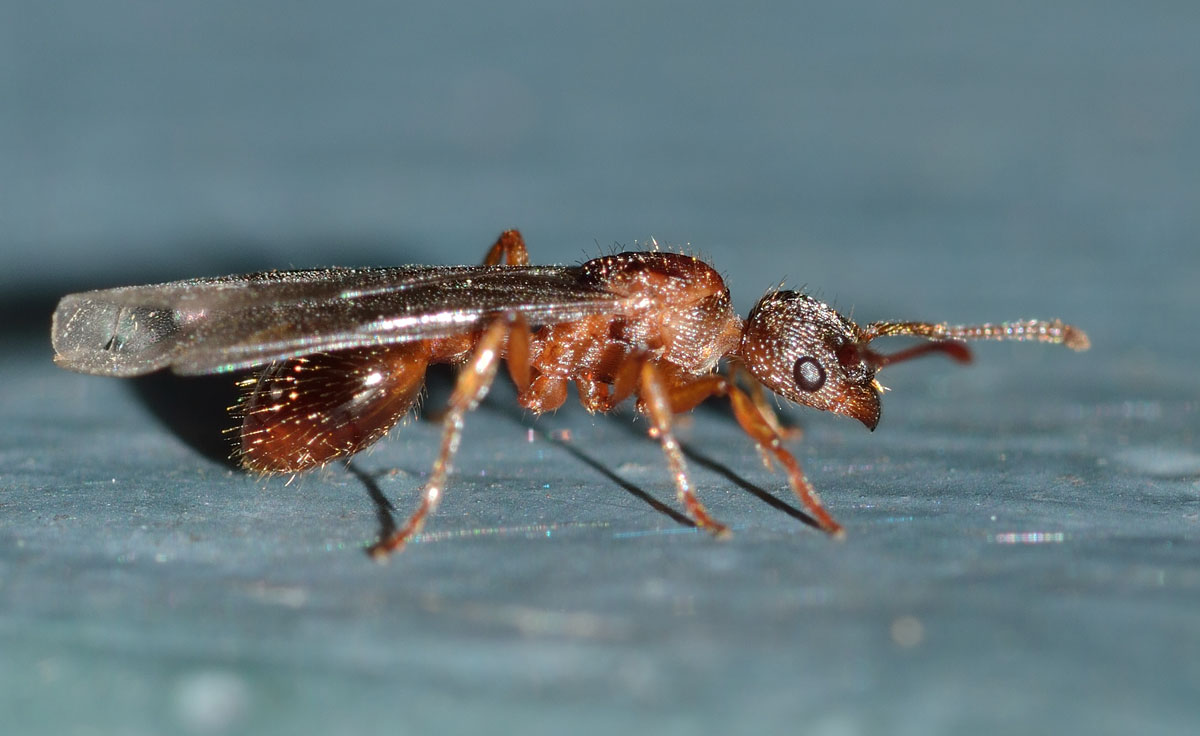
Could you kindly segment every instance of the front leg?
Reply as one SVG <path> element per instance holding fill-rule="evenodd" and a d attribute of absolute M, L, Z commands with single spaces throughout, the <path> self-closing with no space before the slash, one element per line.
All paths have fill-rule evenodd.
<path fill-rule="evenodd" d="M 729 377 L 730 382 L 736 381 L 739 373 L 745 376 L 748 383 L 747 393 L 763 418 L 770 425 L 773 430 L 786 440 L 797 440 L 803 437 L 803 429 L 798 426 L 784 424 L 768 400 L 762 384 L 739 363 L 735 361 L 731 366 Z M 769 469 L 770 465 L 768 456 L 763 454 L 764 461 Z"/>
<path fill-rule="evenodd" d="M 798 461 L 783 447 L 783 438 L 769 417 L 760 410 L 753 398 L 723 375 L 688 376 L 675 371 L 657 373 L 661 399 L 656 397 L 647 388 L 645 376 L 638 406 L 649 414 L 667 415 L 690 410 L 711 396 L 726 396 L 730 398 L 734 414 L 743 431 L 752 438 L 762 453 L 775 459 L 785 470 L 791 487 L 797 498 L 822 530 L 836 537 L 844 536 L 844 529 L 826 510 L 815 490 L 805 476 Z M 678 476 L 676 464 L 672 461 L 672 471 Z"/>

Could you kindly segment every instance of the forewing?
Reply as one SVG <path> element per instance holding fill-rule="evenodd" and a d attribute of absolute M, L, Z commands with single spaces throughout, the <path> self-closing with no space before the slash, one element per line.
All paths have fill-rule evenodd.
<path fill-rule="evenodd" d="M 369 269 L 335 268 L 272 272 L 93 291 L 69 295 L 61 300 L 53 318 L 52 337 L 58 365 L 87 373 L 121 376 L 139 375 L 168 367 L 181 374 L 200 374 L 230 371 L 311 353 L 448 336 L 479 328 L 491 319 L 510 312 L 522 313 L 531 325 L 570 321 L 591 314 L 623 311 L 624 299 L 580 281 L 576 267 L 439 267 L 413 266 Z"/>

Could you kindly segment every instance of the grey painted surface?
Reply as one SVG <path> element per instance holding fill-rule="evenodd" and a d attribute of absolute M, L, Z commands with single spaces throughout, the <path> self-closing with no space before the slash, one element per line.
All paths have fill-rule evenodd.
<path fill-rule="evenodd" d="M 1196 337 L 1200 178 L 1199 15 L 1189 4 L 1009 3 L 986 9 L 937 2 L 786 11 L 674 3 L 563 11 L 554 3 L 400 11 L 387 4 L 207 4 L 201 9 L 6 2 L 0 40 L 0 285 L 6 310 L 0 366 L 0 711 L 18 733 L 478 731 L 703 733 L 732 730 L 829 734 L 1006 732 L 1191 733 L 1200 719 L 1200 451 L 1197 447 Z M 406 514 L 436 449 L 437 426 L 414 422 L 353 463 L 286 482 L 245 477 L 218 461 L 227 381 L 120 381 L 67 374 L 50 365 L 48 312 L 67 290 L 250 269 L 334 263 L 475 262 L 501 228 L 522 226 L 536 262 L 569 262 L 650 237 L 703 252 L 725 272 L 742 311 L 779 280 L 816 291 L 864 321 L 892 317 L 974 320 L 1059 315 L 1089 329 L 1095 348 L 1083 355 L 1037 346 L 982 346 L 969 370 L 933 360 L 888 372 L 883 422 L 873 435 L 851 421 L 795 411 L 807 435 L 794 449 L 850 537 L 835 544 L 739 485 L 727 472 L 790 503 L 782 478 L 768 474 L 719 402 L 682 429 L 704 500 L 738 531 L 724 544 L 685 528 L 637 494 L 673 504 L 660 453 L 628 415 L 594 419 L 573 406 L 534 422 L 515 411 L 506 385 L 470 419 L 456 477 L 425 538 L 384 567 L 362 554 L 380 527 L 371 482 Z"/>

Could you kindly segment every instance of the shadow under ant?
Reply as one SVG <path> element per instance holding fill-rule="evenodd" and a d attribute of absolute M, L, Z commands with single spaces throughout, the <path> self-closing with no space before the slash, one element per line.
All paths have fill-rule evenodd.
<path fill-rule="evenodd" d="M 374 477 L 357 467 L 353 460 L 345 463 L 346 470 L 358 480 L 363 485 L 376 509 L 376 515 L 379 526 L 379 533 L 378 540 L 387 539 L 396 531 L 397 525 L 395 516 L 396 508 L 383 492 Z"/>
<path fill-rule="evenodd" d="M 240 467 L 234 453 L 237 436 L 230 431 L 239 423 L 229 412 L 229 407 L 236 405 L 240 394 L 236 384 L 240 374 L 220 374 L 184 377 L 165 371 L 132 378 L 131 384 L 138 399 L 162 425 L 192 449 L 204 457 L 233 470 Z"/>
<path fill-rule="evenodd" d="M 574 444 L 555 437 L 535 425 L 536 417 L 523 413 L 510 402 L 506 404 L 492 395 L 483 401 L 481 408 L 504 418 L 528 430 L 536 432 L 546 441 L 564 450 L 573 457 L 596 471 L 631 495 L 682 526 L 695 528 L 695 523 L 685 515 L 652 496 L 643 489 L 615 473 L 601 461 L 587 454 Z M 396 508 L 383 492 L 373 476 L 358 468 L 352 460 L 346 466 L 348 471 L 362 483 L 375 507 L 379 525 L 379 539 L 388 539 L 397 528 Z M 435 419 L 453 388 L 455 373 L 449 366 L 435 365 L 428 369 L 420 413 L 427 420 Z"/>
<path fill-rule="evenodd" d="M 700 453 L 689 444 L 680 441 L 680 446 L 684 454 L 689 461 L 719 475 L 740 488 L 750 493 L 768 505 L 817 530 L 821 529 L 817 521 L 801 509 L 781 499 L 745 478 L 728 466 Z M 731 419 L 729 412 L 720 410 L 717 401 L 728 401 L 720 399 L 713 399 L 703 403 L 695 411 L 720 415 L 723 420 Z M 622 423 L 625 430 L 646 440 L 651 440 L 646 432 L 637 430 L 633 423 Z"/>
<path fill-rule="evenodd" d="M 484 406 L 526 429 L 537 432 L 544 440 L 564 450 L 655 510 L 683 526 L 695 528 L 695 523 L 684 514 L 657 499 L 641 488 L 612 471 L 604 462 L 588 454 L 574 443 L 558 438 L 536 426 L 536 417 L 520 411 L 512 403 L 500 404 L 489 399 L 484 400 Z M 728 466 L 702 454 L 685 443 L 681 443 L 681 448 L 689 461 L 721 476 L 774 508 L 815 529 L 821 528 L 817 521 L 799 508 L 781 499 L 746 479 Z M 653 441 L 644 430 L 639 430 L 632 422 L 620 422 L 622 428 L 644 441 Z M 705 402 L 699 409 L 714 412 L 719 411 L 713 402 Z M 619 410 L 608 415 L 616 418 L 628 416 L 628 410 Z M 728 412 L 720 412 L 724 420 L 729 418 Z"/>

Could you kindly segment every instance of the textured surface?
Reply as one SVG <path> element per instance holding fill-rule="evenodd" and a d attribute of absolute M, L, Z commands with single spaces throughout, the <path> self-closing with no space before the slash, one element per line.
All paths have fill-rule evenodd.
<path fill-rule="evenodd" d="M 482 731 L 711 733 L 730 730 L 823 733 L 1192 733 L 1200 717 L 1200 456 L 1195 369 L 1200 185 L 1199 13 L 1117 3 L 863 4 L 781 14 L 676 4 L 565 11 L 550 3 L 427 12 L 377 4 L 206 3 L 191 10 L 52 2 L 3 4 L 0 37 L 0 285 L 5 312 L 0 377 L 0 714 L 13 733 L 233 733 Z M 288 482 L 245 477 L 220 462 L 229 381 L 162 377 L 124 381 L 73 375 L 51 365 L 47 322 L 57 296 L 72 290 L 284 266 L 478 262 L 497 232 L 522 227 L 535 263 L 570 262 L 648 236 L 698 249 L 725 271 L 740 310 L 781 280 L 816 291 L 862 320 L 893 318 L 972 320 L 1062 316 L 1089 329 L 1095 348 L 1084 355 L 1033 345 L 981 346 L 969 370 L 934 360 L 889 370 L 880 429 L 804 411 L 790 415 L 807 430 L 795 451 L 850 536 L 840 545 L 809 529 L 754 489 L 791 503 L 781 478 L 767 474 L 722 405 L 702 408 L 683 431 L 703 499 L 737 534 L 721 544 L 678 524 L 660 453 L 628 416 L 593 419 L 574 407 L 530 423 L 503 386 L 469 421 L 457 476 L 427 535 L 387 566 L 372 564 L 362 552 L 383 524 L 371 495 L 383 493 L 406 513 L 436 448 L 436 426 L 416 421 L 352 464 Z"/>

